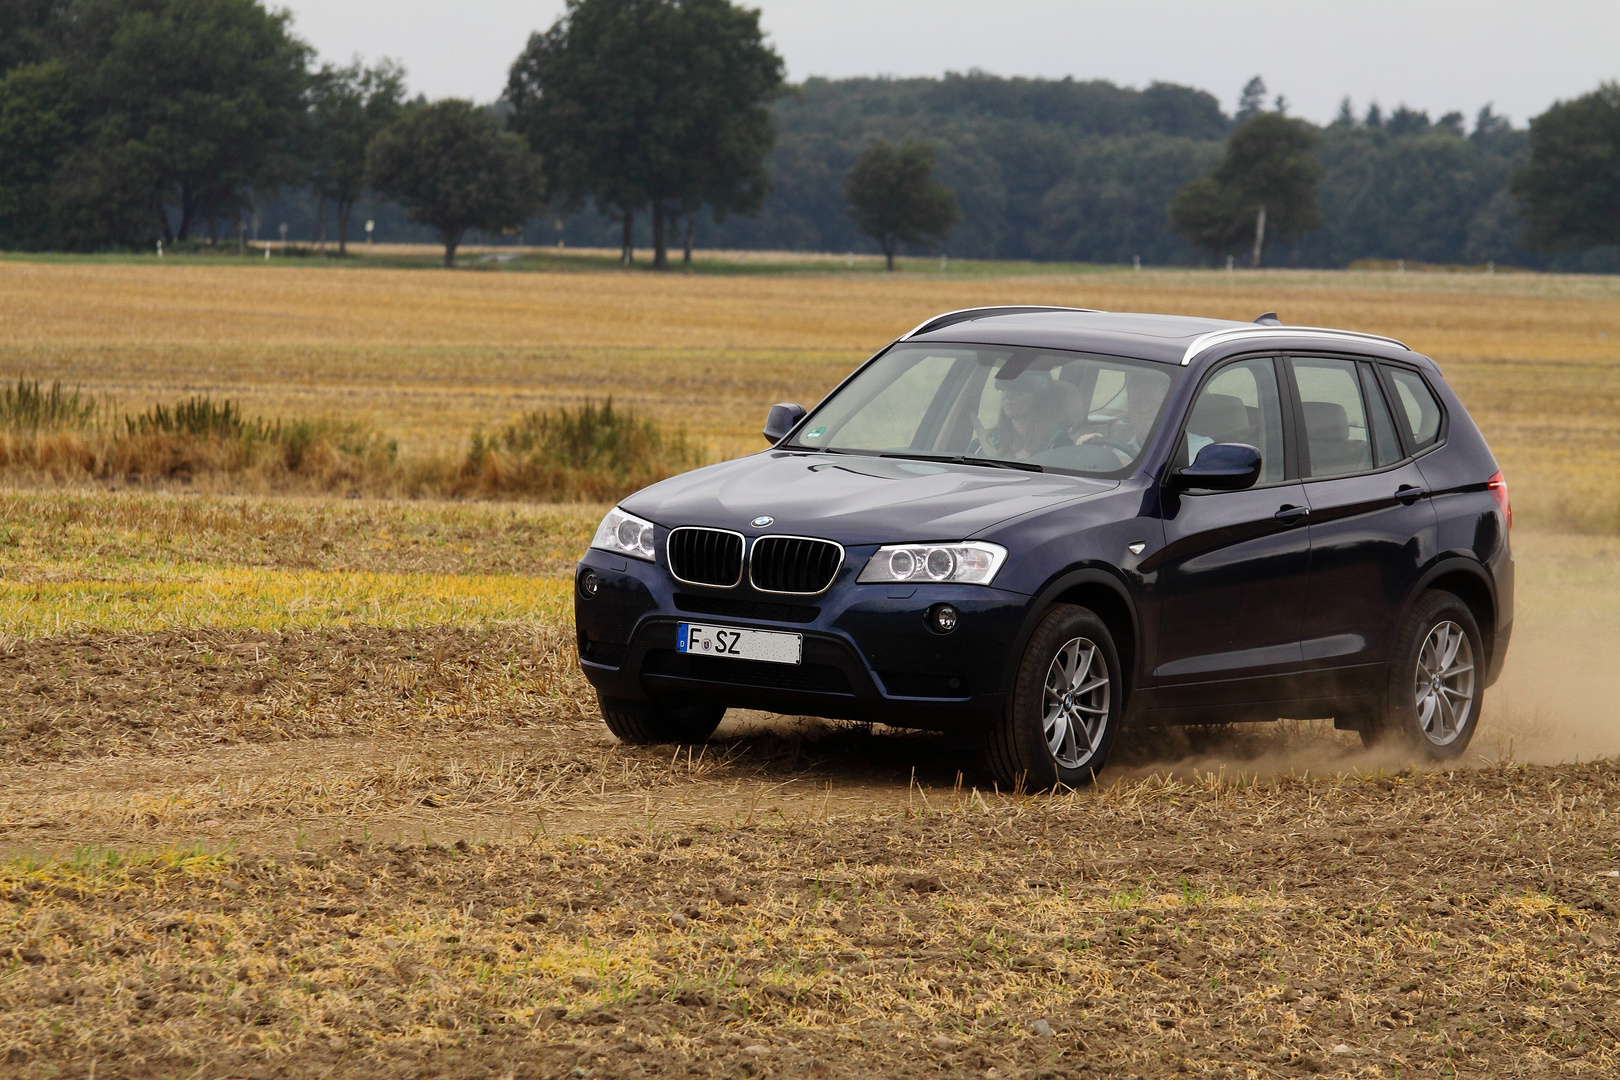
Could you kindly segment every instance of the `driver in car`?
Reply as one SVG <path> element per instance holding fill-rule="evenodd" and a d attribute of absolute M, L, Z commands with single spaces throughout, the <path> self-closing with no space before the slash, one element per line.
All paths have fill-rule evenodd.
<path fill-rule="evenodd" d="M 980 442 L 1000 457 L 1022 460 L 1055 447 L 1073 445 L 1069 431 L 1083 416 L 1080 390 L 1072 384 L 1053 379 L 1048 371 L 1027 369 L 1008 379 L 997 376 L 993 384 L 1001 393 L 1001 405 L 996 425 L 987 431 L 979 431 Z"/>

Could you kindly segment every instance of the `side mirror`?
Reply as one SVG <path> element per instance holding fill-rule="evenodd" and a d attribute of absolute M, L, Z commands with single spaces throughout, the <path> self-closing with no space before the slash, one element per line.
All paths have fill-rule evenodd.
<path fill-rule="evenodd" d="M 770 407 L 762 433 L 767 441 L 773 445 L 783 439 L 806 415 L 806 410 L 798 403 L 778 403 Z"/>
<path fill-rule="evenodd" d="M 1203 446 L 1192 465 L 1174 471 L 1171 475 L 1172 484 L 1177 490 L 1198 489 L 1226 491 L 1247 489 L 1255 484 L 1260 476 L 1262 460 L 1259 450 L 1251 445 L 1236 443 L 1216 443 Z"/>

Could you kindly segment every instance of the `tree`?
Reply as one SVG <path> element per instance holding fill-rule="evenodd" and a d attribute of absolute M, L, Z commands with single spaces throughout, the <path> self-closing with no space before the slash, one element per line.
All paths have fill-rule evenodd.
<path fill-rule="evenodd" d="M 1620 83 L 1610 82 L 1573 101 L 1558 103 L 1530 122 L 1530 162 L 1513 178 L 1511 190 L 1519 202 L 1530 244 L 1551 251 L 1573 246 L 1580 248 L 1620 243 Z"/>
<path fill-rule="evenodd" d="M 1236 123 L 1243 124 L 1264 112 L 1264 100 L 1268 89 L 1261 76 L 1255 75 L 1245 85 L 1240 95 L 1239 106 L 1234 118 Z"/>
<path fill-rule="evenodd" d="M 357 58 L 344 68 L 326 64 L 312 77 L 309 95 L 310 139 L 308 148 L 311 182 L 321 203 L 324 236 L 324 200 L 332 200 L 336 212 L 340 254 L 345 253 L 350 212 L 364 193 L 367 147 L 379 132 L 399 116 L 405 92 L 403 67 L 387 59 L 368 69 Z"/>
<path fill-rule="evenodd" d="M 288 32 L 289 13 L 270 12 L 253 0 L 85 0 L 75 15 L 75 41 L 68 63 L 78 68 L 94 116 L 87 135 L 90 166 L 140 192 L 163 239 L 186 239 L 200 222 L 206 222 L 212 237 L 222 216 L 235 216 L 246 203 L 248 188 L 291 177 L 295 140 L 302 123 L 308 47 Z M 175 209 L 178 222 L 170 222 L 167 206 Z"/>
<path fill-rule="evenodd" d="M 1254 222 L 1252 266 L 1261 266 L 1268 230 L 1272 239 L 1295 240 L 1323 222 L 1316 187 L 1323 171 L 1311 152 L 1321 136 L 1309 124 L 1274 113 L 1260 113 L 1234 130 L 1228 140 L 1223 159 L 1207 177 L 1213 185 L 1197 181 L 1180 191 L 1171 206 L 1172 225 L 1193 243 L 1210 249 L 1217 259 L 1233 242 L 1232 235 L 1239 217 Z"/>
<path fill-rule="evenodd" d="M 913 142 L 897 146 L 881 139 L 871 144 L 845 176 L 843 186 L 850 213 L 862 231 L 876 240 L 886 256 L 888 270 L 893 271 L 896 246 L 934 244 L 942 241 L 960 217 L 953 190 L 933 180 L 934 152 L 928 145 Z"/>
<path fill-rule="evenodd" d="M 367 152 L 366 182 L 381 194 L 400 203 L 412 219 L 437 230 L 445 247 L 445 266 L 453 269 L 456 250 L 468 229 L 492 231 L 521 225 L 543 203 L 544 183 L 539 160 L 517 135 L 502 131 L 494 115 L 463 100 L 451 99 L 408 108 L 374 138 Z"/>
<path fill-rule="evenodd" d="M 72 149 L 83 120 L 65 68 L 58 60 L 15 67 L 0 80 L 0 248 L 31 248 L 45 246 L 49 242 L 52 213 L 50 184 Z"/>
<path fill-rule="evenodd" d="M 589 198 L 599 211 L 622 221 L 625 261 L 630 259 L 635 214 L 644 206 L 651 210 L 656 268 L 667 268 L 667 224 L 707 203 L 717 214 L 756 211 L 770 182 L 762 164 L 774 141 L 774 129 L 765 105 L 782 91 L 784 63 L 764 42 L 757 13 L 722 0 L 569 0 L 567 11 L 547 32 L 534 34 L 510 71 L 506 99 L 513 109 L 512 124 L 546 160 L 553 193 L 562 205 L 576 208 Z"/>
<path fill-rule="evenodd" d="M 1190 182 L 1176 192 L 1171 201 L 1169 215 L 1171 227 L 1193 244 L 1210 252 L 1212 265 L 1218 265 L 1224 255 L 1242 244 L 1246 236 L 1252 236 L 1254 221 L 1239 192 L 1221 183 L 1212 175 L 1206 175 Z"/>

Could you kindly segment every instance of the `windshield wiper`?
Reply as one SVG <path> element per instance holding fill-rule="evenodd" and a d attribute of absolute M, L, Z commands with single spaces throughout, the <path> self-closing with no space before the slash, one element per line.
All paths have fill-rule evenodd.
<path fill-rule="evenodd" d="M 1032 462 L 962 455 L 937 455 L 914 453 L 901 453 L 887 452 L 876 455 L 885 458 L 896 458 L 936 462 L 986 466 L 1034 472 L 1044 472 L 1043 466 Z"/>

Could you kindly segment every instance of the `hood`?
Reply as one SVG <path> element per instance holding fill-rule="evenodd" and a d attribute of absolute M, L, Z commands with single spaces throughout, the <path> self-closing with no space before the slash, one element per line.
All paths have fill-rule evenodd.
<path fill-rule="evenodd" d="M 762 514 L 775 520 L 759 532 L 811 535 L 849 545 L 913 541 L 966 539 L 1004 520 L 1113 489 L 1118 483 L 1066 475 L 876 457 L 771 451 L 682 474 L 649 487 L 620 502 L 623 508 L 668 529 L 688 524 L 750 532 L 749 523 Z"/>

